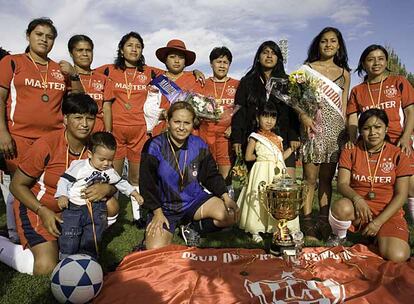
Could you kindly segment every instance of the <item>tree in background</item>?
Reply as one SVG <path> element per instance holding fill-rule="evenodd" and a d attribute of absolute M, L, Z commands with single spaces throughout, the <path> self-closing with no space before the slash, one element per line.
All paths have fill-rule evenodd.
<path fill-rule="evenodd" d="M 413 87 L 414 85 L 414 74 L 407 71 L 405 65 L 401 63 L 401 61 L 394 49 L 389 46 L 385 46 L 389 54 L 388 64 L 388 68 L 391 72 L 391 74 L 395 74 L 405 76 L 411 84 Z"/>

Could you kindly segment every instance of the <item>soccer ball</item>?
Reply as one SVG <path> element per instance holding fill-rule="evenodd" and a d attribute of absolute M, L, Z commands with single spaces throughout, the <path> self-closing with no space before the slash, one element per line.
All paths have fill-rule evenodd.
<path fill-rule="evenodd" d="M 67 257 L 59 262 L 51 274 L 51 290 L 54 296 L 59 303 L 72 303 L 76 304 L 81 303 L 86 303 L 95 297 L 101 290 L 103 283 L 103 274 L 102 269 L 99 263 L 89 255 L 81 254 L 75 254 Z"/>

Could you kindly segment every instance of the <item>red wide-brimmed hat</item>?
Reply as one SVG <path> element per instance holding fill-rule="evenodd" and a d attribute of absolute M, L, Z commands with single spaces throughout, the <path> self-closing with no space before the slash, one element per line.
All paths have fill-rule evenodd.
<path fill-rule="evenodd" d="M 185 57 L 185 66 L 189 66 L 193 64 L 196 58 L 196 54 L 192 51 L 186 49 L 185 43 L 182 41 L 177 39 L 173 39 L 168 42 L 166 47 L 163 47 L 156 50 L 156 56 L 161 62 L 165 63 L 168 53 L 173 50 L 177 50 L 183 52 Z"/>

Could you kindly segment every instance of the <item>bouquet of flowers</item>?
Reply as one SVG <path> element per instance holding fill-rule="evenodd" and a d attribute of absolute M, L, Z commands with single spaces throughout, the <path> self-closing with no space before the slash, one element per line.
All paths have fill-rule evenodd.
<path fill-rule="evenodd" d="M 302 153 L 306 155 L 311 155 L 311 159 L 317 152 L 317 148 L 314 142 L 316 135 L 319 135 L 322 131 L 320 126 L 321 118 L 321 97 L 318 90 L 318 79 L 304 70 L 300 69 L 289 74 L 289 79 L 275 78 L 274 77 L 270 78 L 266 86 L 268 94 L 272 94 L 296 110 L 304 113 L 314 121 L 314 127 L 308 132 L 306 132 L 309 139 L 302 148 Z"/>
<path fill-rule="evenodd" d="M 214 120 L 218 121 L 223 113 L 223 109 L 218 106 L 214 98 L 207 97 L 197 93 L 191 92 L 183 92 L 177 97 L 176 101 L 184 101 L 190 103 L 193 107 L 197 116 L 202 119 Z"/>
<path fill-rule="evenodd" d="M 230 180 L 231 178 L 231 183 L 232 187 L 234 190 L 234 200 L 238 201 L 237 200 L 243 187 L 247 184 L 248 180 L 248 170 L 241 153 L 236 154 L 236 159 L 234 164 L 229 175 Z"/>

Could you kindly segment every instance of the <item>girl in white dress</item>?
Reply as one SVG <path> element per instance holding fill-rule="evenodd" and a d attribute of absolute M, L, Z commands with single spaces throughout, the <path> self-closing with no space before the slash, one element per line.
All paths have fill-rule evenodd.
<path fill-rule="evenodd" d="M 245 156 L 246 161 L 255 161 L 249 174 L 249 178 L 248 185 L 242 191 L 237 202 L 241 212 L 239 227 L 247 232 L 251 233 L 253 241 L 258 242 L 264 241 L 258 232 L 272 232 L 277 225 L 277 223 L 266 211 L 259 201 L 258 197 L 258 186 L 260 182 L 264 181 L 268 184 L 272 182 L 275 175 L 281 175 L 282 169 L 286 168 L 284 161 L 294 151 L 290 147 L 283 152 L 282 138 L 271 131 L 276 125 L 278 113 L 274 105 L 268 102 L 259 112 L 257 117 L 258 131 L 250 134 Z"/>

